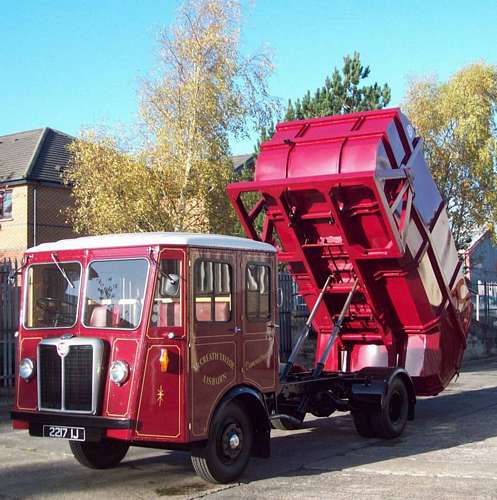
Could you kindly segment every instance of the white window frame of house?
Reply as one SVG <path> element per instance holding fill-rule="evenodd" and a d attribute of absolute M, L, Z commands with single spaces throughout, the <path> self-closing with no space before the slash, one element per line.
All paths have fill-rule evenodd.
<path fill-rule="evenodd" d="M 11 189 L 0 189 L 0 220 L 4 221 L 5 220 L 11 220 L 13 219 L 12 212 L 13 198 L 12 200 L 13 190 Z M 11 206 L 9 215 L 5 216 L 4 213 L 3 202 L 4 204 L 4 195 L 6 194 L 10 194 Z"/>

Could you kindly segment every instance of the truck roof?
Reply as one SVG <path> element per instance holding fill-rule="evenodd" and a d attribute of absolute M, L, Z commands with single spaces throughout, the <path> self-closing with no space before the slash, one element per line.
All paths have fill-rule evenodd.
<path fill-rule="evenodd" d="M 271 252 L 277 251 L 272 245 L 244 238 L 213 234 L 181 233 L 177 232 L 151 232 L 149 233 L 131 233 L 102 235 L 60 240 L 55 242 L 45 243 L 29 248 L 26 252 L 40 252 L 85 249 L 120 247 L 149 246 L 162 245 L 172 245 L 236 249 Z"/>

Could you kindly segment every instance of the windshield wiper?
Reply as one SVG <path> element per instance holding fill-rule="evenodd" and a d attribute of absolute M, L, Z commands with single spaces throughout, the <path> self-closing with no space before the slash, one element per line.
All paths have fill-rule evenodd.
<path fill-rule="evenodd" d="M 70 287 L 74 289 L 74 285 L 73 284 L 62 267 L 60 265 L 57 259 L 57 255 L 54 253 L 52 253 L 51 256 L 52 259 L 55 264 L 69 285 Z"/>

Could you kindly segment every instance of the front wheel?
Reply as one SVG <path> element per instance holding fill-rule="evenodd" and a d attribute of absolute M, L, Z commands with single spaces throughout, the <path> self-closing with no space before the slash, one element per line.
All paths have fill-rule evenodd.
<path fill-rule="evenodd" d="M 129 448 L 129 444 L 123 441 L 103 439 L 99 442 L 89 442 L 69 441 L 70 448 L 74 456 L 79 463 L 89 468 L 96 469 L 105 469 L 112 468 L 118 465 L 125 456 Z"/>
<path fill-rule="evenodd" d="M 196 473 L 205 480 L 214 483 L 228 483 L 235 480 L 242 474 L 248 463 L 253 443 L 253 428 L 250 420 L 242 408 L 237 404 L 232 402 L 221 408 L 216 413 L 211 424 L 207 446 L 193 450 L 191 460 Z"/>

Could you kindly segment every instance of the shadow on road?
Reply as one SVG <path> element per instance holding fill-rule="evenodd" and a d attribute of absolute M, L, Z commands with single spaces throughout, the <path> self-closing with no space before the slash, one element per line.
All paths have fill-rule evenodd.
<path fill-rule="evenodd" d="M 401 457 L 408 457 L 436 450 L 441 450 L 484 440 L 497 435 L 497 388 L 486 388 L 465 392 L 449 392 L 434 398 L 426 398 L 418 400 L 416 421 L 409 423 L 403 437 L 393 440 L 364 439 L 357 436 L 350 415 L 308 421 L 303 429 L 290 433 L 276 433 L 272 440 L 272 458 L 268 460 L 253 460 L 242 482 L 250 482 L 277 476 L 302 476 L 320 474 L 326 471 L 339 471 Z M 82 468 L 69 460 L 47 463 L 39 462 L 10 466 L 2 464 L 0 472 L 0 492 L 6 495 L 25 496 L 53 493 L 61 494 L 82 491 L 94 486 L 110 488 L 118 484 L 121 488 L 139 483 L 145 488 L 160 494 L 160 489 L 173 475 L 175 484 L 190 483 L 195 480 L 188 453 L 158 451 L 155 457 L 126 460 L 116 469 L 104 471 L 94 471 Z"/>
<path fill-rule="evenodd" d="M 488 438 L 497 436 L 497 388 L 491 387 L 478 390 L 444 394 L 433 398 L 418 399 L 416 420 L 409 423 L 402 437 L 393 440 L 367 439 L 358 437 L 349 414 L 329 419 L 317 419 L 306 424 L 306 429 L 299 434 L 276 437 L 272 440 L 273 459 L 266 465 L 259 460 L 249 471 L 245 479 L 252 481 L 277 476 L 291 476 L 320 474 L 327 471 L 341 471 L 354 467 L 369 465 L 401 457 L 410 457 L 429 452 L 448 449 L 462 445 L 483 441 Z M 298 460 L 292 460 L 296 455 Z"/>

